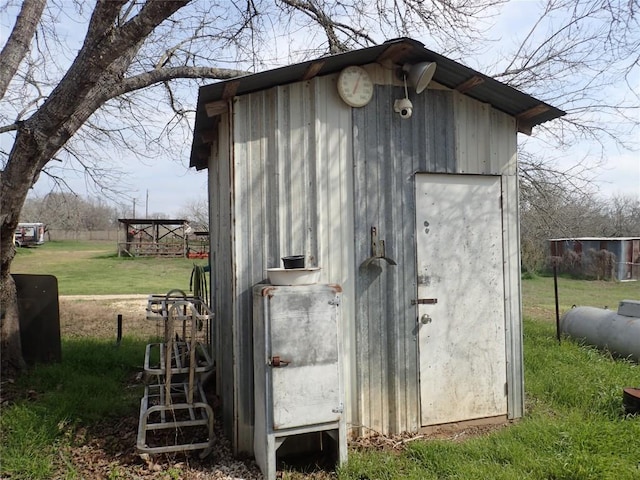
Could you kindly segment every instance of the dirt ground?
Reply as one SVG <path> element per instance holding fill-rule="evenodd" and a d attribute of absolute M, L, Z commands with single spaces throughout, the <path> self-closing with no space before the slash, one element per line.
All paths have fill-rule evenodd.
<path fill-rule="evenodd" d="M 202 460 L 197 453 L 178 453 L 152 456 L 138 455 L 135 448 L 138 425 L 138 415 L 100 424 L 75 432 L 71 446 L 59 454 L 62 469 L 69 461 L 84 479 L 183 479 L 187 480 L 204 479 L 244 480 L 263 478 L 253 459 L 237 459 L 233 457 L 229 442 L 221 431 L 220 422 L 216 417 L 214 447 L 212 453 Z M 115 340 L 117 336 L 117 317 L 122 314 L 122 336 L 144 339 L 163 335 L 160 325 L 146 318 L 147 295 L 112 295 L 84 296 L 60 296 L 59 301 L 61 335 L 65 337 L 89 337 Z M 292 472 L 287 474 L 287 478 L 327 480 L 335 477 L 335 472 L 328 470 L 321 470 L 306 474 Z"/>
<path fill-rule="evenodd" d="M 59 300 L 61 336 L 66 337 L 90 337 L 104 339 L 117 338 L 117 321 L 118 315 L 122 315 L 123 324 L 122 329 L 123 335 L 146 339 L 151 336 L 160 334 L 159 326 L 154 322 L 146 319 L 147 295 L 102 295 L 98 296 L 82 295 L 60 296 Z"/>
<path fill-rule="evenodd" d="M 216 419 L 214 447 L 212 453 L 203 460 L 196 454 L 179 453 L 150 457 L 138 455 L 135 448 L 138 421 L 137 414 L 69 433 L 74 436 L 69 446 L 59 453 L 59 464 L 64 471 L 71 463 L 82 479 L 210 479 L 243 480 L 263 478 L 253 459 L 235 459 L 231 453 L 230 444 L 221 431 L 219 419 Z M 123 316 L 123 335 L 144 339 L 161 334 L 160 326 L 146 318 L 147 297 L 143 295 L 104 295 L 100 296 L 61 296 L 59 301 L 61 334 L 66 337 L 82 336 L 116 340 L 118 314 Z M 367 438 L 350 442 L 350 448 L 381 450 L 391 453 L 402 451 L 410 441 L 428 438 L 446 438 L 455 441 L 487 433 L 501 427 L 497 425 L 486 426 L 452 427 L 421 434 L 389 437 L 375 434 Z M 284 478 L 324 480 L 337 478 L 332 468 L 324 469 L 312 466 L 304 472 L 288 470 Z"/>
<path fill-rule="evenodd" d="M 69 461 L 82 479 L 218 479 L 233 480 L 262 478 L 258 468 L 252 460 L 234 459 L 229 443 L 220 430 L 220 422 L 216 419 L 214 451 L 204 459 L 199 458 L 198 452 L 189 454 L 179 453 L 152 456 L 139 456 L 135 448 L 138 425 L 137 413 L 129 417 L 107 422 L 74 432 L 71 446 L 60 452 L 59 463 L 63 470 L 69 468 Z M 163 334 L 159 324 L 146 318 L 147 295 L 110 295 L 82 296 L 60 296 L 59 301 L 61 336 L 66 337 L 87 337 L 117 340 L 117 315 L 122 315 L 122 336 L 146 339 Z M 142 381 L 138 378 L 131 378 L 132 383 Z"/>

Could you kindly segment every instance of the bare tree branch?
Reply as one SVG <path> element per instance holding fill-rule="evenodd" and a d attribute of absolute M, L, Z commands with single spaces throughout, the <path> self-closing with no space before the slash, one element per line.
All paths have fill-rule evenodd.
<path fill-rule="evenodd" d="M 5 45 L 0 53 L 0 99 L 4 97 L 9 84 L 17 71 L 20 64 L 29 50 L 30 43 L 35 33 L 47 0 L 24 0 L 21 10 L 17 18 L 16 23 Z"/>
<path fill-rule="evenodd" d="M 233 78 L 248 74 L 249 72 L 238 70 L 209 67 L 196 67 L 185 66 L 181 67 L 167 67 L 161 68 L 125 79 L 112 91 L 119 95 L 148 87 L 148 86 L 178 78 L 188 78 L 195 79 L 204 78 L 220 80 Z"/>

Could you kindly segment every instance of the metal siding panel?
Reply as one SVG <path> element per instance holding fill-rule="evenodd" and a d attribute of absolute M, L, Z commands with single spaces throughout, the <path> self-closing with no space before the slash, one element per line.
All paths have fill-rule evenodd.
<path fill-rule="evenodd" d="M 234 127 L 236 132 L 234 158 L 235 173 L 234 214 L 235 223 L 233 227 L 236 308 L 233 314 L 233 323 L 237 333 L 233 352 L 237 381 L 235 396 L 236 453 L 252 451 L 253 396 L 252 390 L 251 318 L 252 314 L 251 287 L 264 280 L 266 268 L 280 266 L 280 256 L 302 253 L 322 267 L 320 281 L 341 284 L 345 290 L 343 313 L 346 319 L 353 315 L 347 293 L 353 277 L 353 268 L 348 259 L 353 257 L 353 232 L 350 198 L 351 183 L 349 143 L 345 132 L 352 130 L 347 110 L 325 90 L 334 90 L 330 79 L 316 80 L 247 95 L 236 99 L 234 109 Z M 324 137 L 322 149 L 318 147 L 317 136 Z M 331 213 L 325 212 L 328 205 L 333 209 Z"/>
<path fill-rule="evenodd" d="M 491 109 L 491 128 L 490 165 L 491 171 L 502 172 L 503 234 L 505 297 L 505 324 L 508 392 L 507 399 L 508 418 L 521 418 L 524 413 L 524 386 L 522 334 L 521 280 L 520 267 L 519 199 L 517 169 L 517 126 L 513 118 L 501 112 Z"/>
<path fill-rule="evenodd" d="M 244 452 L 251 453 L 253 448 L 253 416 L 252 325 L 252 286 L 266 279 L 266 268 L 279 266 L 283 250 L 279 243 L 282 237 L 278 228 L 273 228 L 277 221 L 281 202 L 280 198 L 281 186 L 278 182 L 279 175 L 277 157 L 276 132 L 277 120 L 274 114 L 276 98 L 272 92 L 261 92 L 237 98 L 235 106 L 235 129 L 238 133 L 235 142 L 235 187 L 234 246 L 233 253 L 235 272 L 235 289 L 232 295 L 237 303 L 233 317 L 234 330 L 236 334 L 233 355 L 236 370 L 235 399 L 236 442 L 233 447 L 236 453 Z"/>
<path fill-rule="evenodd" d="M 457 171 L 457 164 L 455 152 L 455 133 L 454 98 L 452 92 L 436 90 L 426 90 L 421 98 L 429 101 L 425 109 L 425 114 L 430 134 L 426 136 L 425 140 L 430 139 L 426 144 L 426 150 L 429 154 L 430 163 L 426 165 L 421 165 L 420 172 L 453 173 Z"/>
<path fill-rule="evenodd" d="M 386 389 L 383 380 L 386 376 L 386 357 L 383 347 L 385 341 L 380 320 L 382 316 L 374 313 L 384 311 L 384 302 L 388 293 L 379 276 L 383 267 L 377 273 L 371 269 L 363 270 L 358 266 L 370 256 L 370 230 L 373 224 L 377 227 L 380 234 L 386 235 L 386 231 L 379 214 L 380 202 L 384 200 L 381 183 L 384 177 L 380 171 L 381 158 L 386 158 L 385 146 L 390 144 L 389 129 L 380 131 L 376 122 L 389 123 L 389 110 L 378 108 L 376 104 L 382 96 L 377 86 L 373 102 L 363 108 L 353 110 L 354 126 L 354 194 L 355 204 L 355 261 L 358 272 L 356 279 L 356 362 L 358 385 L 358 408 L 357 423 L 376 431 L 387 432 L 383 427 L 384 417 L 388 410 L 385 403 Z"/>
<path fill-rule="evenodd" d="M 234 375 L 232 359 L 233 331 L 232 323 L 220 321 L 220 319 L 231 318 L 233 305 L 232 284 L 231 243 L 231 197 L 232 199 L 229 137 L 229 115 L 223 115 L 220 123 L 217 150 L 213 150 L 209 162 L 209 185 L 211 218 L 211 283 L 211 295 L 216 319 L 213 323 L 213 336 L 216 340 L 215 355 L 218 374 L 216 390 L 223 400 L 223 423 L 227 435 L 231 436 L 233 432 L 233 389 Z"/>
<path fill-rule="evenodd" d="M 397 262 L 398 266 L 391 266 L 383 262 L 359 269 L 356 284 L 356 328 L 357 370 L 359 402 L 359 424 L 386 433 L 417 430 L 419 423 L 417 348 L 415 340 L 415 308 L 410 302 L 415 296 L 415 223 L 414 172 L 419 171 L 455 171 L 451 93 L 442 91 L 428 91 L 419 96 L 411 95 L 414 111 L 411 119 L 401 119 L 392 109 L 393 100 L 404 95 L 402 87 L 376 86 L 374 101 L 364 108 L 354 110 L 354 178 L 356 249 L 356 266 L 360 264 L 370 256 L 370 228 L 377 227 L 380 240 L 385 240 L 386 254 Z"/>
<path fill-rule="evenodd" d="M 456 92 L 455 99 L 456 151 L 459 164 L 458 173 L 487 174 L 505 174 L 512 175 L 516 174 L 516 123 L 514 118 L 491 108 L 488 104 L 483 104 Z"/>
<path fill-rule="evenodd" d="M 515 118 L 494 109 L 490 110 L 490 163 L 489 167 L 490 171 L 507 175 L 517 175 L 517 128 Z"/>
<path fill-rule="evenodd" d="M 388 118 L 396 122 L 402 134 L 390 147 L 389 154 L 401 153 L 403 159 L 402 163 L 409 162 L 413 168 L 410 172 L 452 173 L 456 172 L 453 99 L 451 92 L 439 90 L 427 90 L 420 95 L 409 94 L 414 107 L 413 116 L 409 119 L 400 119 L 395 112 L 391 112 Z M 396 87 L 389 87 L 385 90 L 388 98 L 395 99 L 404 97 L 404 89 Z M 384 132 L 384 125 L 380 128 Z"/>
<path fill-rule="evenodd" d="M 354 339 L 354 288 L 353 183 L 352 151 L 351 134 L 352 130 L 351 109 L 346 107 L 339 97 L 335 87 L 336 76 L 330 76 L 313 79 L 314 87 L 312 91 L 316 116 L 313 122 L 313 134 L 311 138 L 315 150 L 316 168 L 316 186 L 317 241 L 318 263 L 322 268 L 324 281 L 338 283 L 343 287 L 342 308 L 343 321 L 340 326 L 343 343 L 343 377 L 345 381 L 345 398 L 347 422 L 352 423 L 351 415 L 355 407 L 355 375 L 351 374 L 355 366 Z"/>
<path fill-rule="evenodd" d="M 502 175 L 503 236 L 505 297 L 505 325 L 507 372 L 507 414 L 510 419 L 523 417 L 524 412 L 524 392 L 522 311 L 521 300 L 520 249 L 518 179 L 517 175 Z"/>
<path fill-rule="evenodd" d="M 309 241 L 316 227 L 309 226 L 309 213 L 311 195 L 309 181 L 309 131 L 308 127 L 309 109 L 309 104 L 303 83 L 308 84 L 304 82 L 277 88 L 278 110 L 278 148 L 277 152 L 279 184 L 281 197 L 281 204 L 289 206 L 282 211 L 279 228 L 282 233 L 281 256 L 302 254 L 316 256 L 315 252 L 310 252 L 313 242 Z"/>
<path fill-rule="evenodd" d="M 458 173 L 485 174 L 501 173 L 490 168 L 490 141 L 491 135 L 490 106 L 479 102 L 455 92 L 455 119 L 457 138 L 457 147 Z"/>
<path fill-rule="evenodd" d="M 468 118 L 467 120 L 468 113 L 466 107 L 465 97 L 455 92 L 454 95 L 454 111 L 456 139 L 456 157 L 458 165 L 457 173 L 471 173 L 468 168 L 470 152 L 468 150 L 469 146 L 467 140 L 468 133 L 467 130 Z"/>
<path fill-rule="evenodd" d="M 232 356 L 235 370 L 234 417 L 236 421 L 234 450 L 239 453 L 252 451 L 253 384 L 251 363 L 252 359 L 252 311 L 250 307 L 252 300 L 251 284 L 259 282 L 264 276 L 262 271 L 255 272 L 254 265 L 262 265 L 262 242 L 256 244 L 255 239 L 260 236 L 262 214 L 253 207 L 264 201 L 264 192 L 259 178 L 255 178 L 260 166 L 247 160 L 256 157 L 261 158 L 264 123 L 264 113 L 261 107 L 262 95 L 249 95 L 234 99 L 234 131 L 236 135 L 234 142 L 234 223 L 234 241 L 233 254 L 236 282 L 233 297 L 236 302 L 233 317 L 234 339 Z"/>

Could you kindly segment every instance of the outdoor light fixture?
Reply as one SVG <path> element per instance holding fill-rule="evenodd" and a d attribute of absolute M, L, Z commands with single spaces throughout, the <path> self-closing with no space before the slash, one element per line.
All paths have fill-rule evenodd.
<path fill-rule="evenodd" d="M 413 65 L 409 64 L 405 64 L 399 72 L 404 84 L 405 97 L 401 99 L 396 99 L 394 103 L 394 111 L 399 114 L 401 118 L 406 119 L 411 118 L 413 111 L 413 105 L 408 96 L 407 83 L 414 87 L 418 95 L 426 89 L 435 72 L 436 66 L 435 62 L 422 62 Z"/>
<path fill-rule="evenodd" d="M 434 74 L 436 69 L 436 63 L 432 62 L 421 62 L 416 64 L 405 64 L 402 68 L 403 75 L 410 85 L 414 87 L 417 94 L 421 93 L 426 89 Z"/>

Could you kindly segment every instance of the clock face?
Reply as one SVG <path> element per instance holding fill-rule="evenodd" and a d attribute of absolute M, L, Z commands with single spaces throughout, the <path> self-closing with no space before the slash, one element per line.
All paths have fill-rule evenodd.
<path fill-rule="evenodd" d="M 353 107 L 362 107 L 369 103 L 373 95 L 373 84 L 369 75 L 366 70 L 358 66 L 351 66 L 346 68 L 340 73 L 337 86 L 339 94 L 345 103 Z"/>

